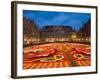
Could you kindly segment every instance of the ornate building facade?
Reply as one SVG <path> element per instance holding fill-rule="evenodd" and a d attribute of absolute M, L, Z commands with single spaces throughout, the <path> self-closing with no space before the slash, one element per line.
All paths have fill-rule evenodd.
<path fill-rule="evenodd" d="M 41 37 L 42 41 L 46 42 L 50 42 L 61 41 L 69 41 L 73 32 L 74 32 L 73 29 L 69 26 L 56 26 L 52 25 L 54 26 L 45 26 L 45 27 L 41 29 Z"/>
<path fill-rule="evenodd" d="M 24 34 L 23 36 L 24 40 L 23 38 L 24 45 L 35 44 L 39 43 L 52 42 L 65 42 L 63 41 L 72 42 L 86 42 L 90 43 L 91 33 L 91 25 L 90 21 L 91 22 L 90 20 L 79 29 L 79 31 L 72 30 L 74 29 L 70 26 L 54 25 L 50 25 L 42 27 L 44 28 L 39 29 L 39 28 L 35 23 L 35 22 L 28 19 L 24 17 L 23 20 L 23 34 Z"/>
<path fill-rule="evenodd" d="M 23 19 L 23 32 L 24 36 L 23 34 L 24 42 L 23 40 L 24 44 L 24 45 L 31 44 L 31 43 L 35 43 L 39 42 L 40 38 L 40 32 L 38 26 L 35 24 L 36 23 L 30 20 L 25 17 Z"/>
<path fill-rule="evenodd" d="M 91 20 L 88 20 L 80 29 L 78 32 L 78 37 L 79 37 L 81 41 L 88 42 L 90 42 L 91 38 Z"/>

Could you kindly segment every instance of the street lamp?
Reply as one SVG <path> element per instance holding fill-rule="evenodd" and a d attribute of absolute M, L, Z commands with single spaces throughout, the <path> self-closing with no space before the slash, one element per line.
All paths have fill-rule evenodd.
<path fill-rule="evenodd" d="M 74 32 L 72 35 L 72 40 L 75 41 L 76 41 L 77 37 L 76 33 Z"/>

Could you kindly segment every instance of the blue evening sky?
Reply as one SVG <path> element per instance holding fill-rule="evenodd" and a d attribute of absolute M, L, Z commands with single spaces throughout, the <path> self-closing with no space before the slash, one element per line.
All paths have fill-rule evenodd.
<path fill-rule="evenodd" d="M 23 10 L 23 17 L 25 17 L 29 19 L 34 21 L 40 28 L 42 28 L 47 25 L 56 25 L 60 26 L 58 25 L 67 26 L 72 26 L 73 29 L 78 30 L 79 30 L 80 27 L 82 27 L 82 25 L 86 23 L 91 17 L 91 14 L 87 13 L 82 13 L 68 12 L 59 12 L 45 11 L 41 11 L 27 10 Z"/>

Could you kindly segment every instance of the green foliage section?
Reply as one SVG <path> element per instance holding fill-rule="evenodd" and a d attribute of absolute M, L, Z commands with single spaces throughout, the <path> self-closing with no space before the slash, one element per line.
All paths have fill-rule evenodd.
<path fill-rule="evenodd" d="M 77 64 L 72 58 L 69 54 L 69 53 L 66 52 L 66 55 L 69 60 L 70 60 L 72 67 L 79 66 Z"/>

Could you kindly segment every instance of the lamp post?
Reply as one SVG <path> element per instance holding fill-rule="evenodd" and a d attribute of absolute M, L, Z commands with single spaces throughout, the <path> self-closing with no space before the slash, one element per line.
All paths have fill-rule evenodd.
<path fill-rule="evenodd" d="M 72 39 L 72 41 L 76 41 L 77 40 L 77 36 L 75 32 L 73 32 L 71 37 Z"/>

